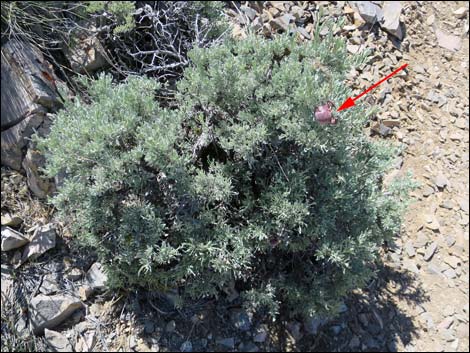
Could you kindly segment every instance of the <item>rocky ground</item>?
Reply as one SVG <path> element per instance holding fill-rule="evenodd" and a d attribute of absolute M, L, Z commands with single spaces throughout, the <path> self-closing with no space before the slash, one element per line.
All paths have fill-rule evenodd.
<path fill-rule="evenodd" d="M 50 227 L 52 210 L 30 195 L 24 175 L 2 168 L 2 227 L 2 248 L 2 348 L 9 347 L 43 350 L 52 345 L 59 350 L 92 351 L 254 351 L 468 351 L 469 271 L 469 88 L 468 5 L 464 2 L 401 2 L 401 6 L 383 5 L 381 9 L 372 2 L 363 2 L 358 6 L 350 2 L 252 2 L 247 6 L 227 8 L 227 15 L 233 25 L 233 35 L 242 39 L 248 27 L 266 36 L 295 27 L 301 40 L 310 40 L 317 21 L 345 19 L 344 24 L 333 27 L 334 34 L 346 37 L 351 54 L 368 48 L 371 52 L 369 63 L 349 73 L 350 84 L 359 93 L 406 62 L 407 68 L 365 98 L 363 103 L 378 105 L 380 109 L 365 131 L 375 138 L 387 138 L 405 147 L 392 175 L 411 171 L 420 185 L 414 192 L 400 236 L 383 250 L 383 263 L 377 270 L 379 275 L 364 290 L 358 290 L 346 299 L 340 317 L 327 321 L 313 318 L 302 323 L 283 315 L 274 323 L 242 311 L 235 291 L 218 302 L 211 300 L 195 302 L 179 310 L 173 309 L 174 293 L 147 293 L 131 290 L 115 293 L 105 290 L 105 277 L 98 264 L 75 249 L 69 241 L 67 231 L 60 224 Z M 45 335 L 30 335 L 30 329 L 40 333 Z M 49 331 L 50 322 L 58 324 Z M 381 10 L 386 19 L 380 22 Z"/>

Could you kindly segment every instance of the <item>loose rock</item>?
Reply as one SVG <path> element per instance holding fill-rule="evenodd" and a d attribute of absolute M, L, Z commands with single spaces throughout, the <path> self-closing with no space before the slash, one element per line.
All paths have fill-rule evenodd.
<path fill-rule="evenodd" d="M 18 216 L 12 216 L 8 213 L 1 216 L 1 225 L 4 226 L 8 226 L 15 227 L 22 223 L 24 221 Z"/>
<path fill-rule="evenodd" d="M 86 279 L 89 286 L 94 290 L 101 290 L 106 288 L 107 276 L 105 272 L 104 271 L 102 264 L 101 264 L 97 262 L 91 266 L 86 275 Z"/>
<path fill-rule="evenodd" d="M 80 299 L 83 301 L 84 301 L 88 300 L 94 291 L 91 287 L 87 285 L 84 285 L 80 287 L 78 291 Z"/>
<path fill-rule="evenodd" d="M 442 189 L 448 184 L 448 181 L 446 177 L 441 173 L 436 176 L 434 180 L 435 185 L 439 188 Z"/>
<path fill-rule="evenodd" d="M 468 10 L 466 7 L 461 7 L 454 11 L 453 12 L 453 13 L 456 17 L 460 19 L 465 18 L 466 15 Z"/>
<path fill-rule="evenodd" d="M 437 244 L 438 243 L 434 242 L 426 249 L 423 259 L 426 261 L 429 261 L 431 259 L 435 252 L 437 248 Z"/>
<path fill-rule="evenodd" d="M 27 182 L 30 189 L 38 198 L 44 199 L 53 192 L 54 188 L 54 184 L 42 175 L 40 169 L 44 167 L 45 163 L 45 159 L 43 155 L 38 151 L 32 148 L 29 148 L 23 160 L 22 165 L 23 169 L 26 171 L 27 177 Z"/>
<path fill-rule="evenodd" d="M 28 243 L 30 241 L 20 233 L 11 228 L 7 226 L 1 226 L 1 251 L 7 251 L 18 248 Z"/>
<path fill-rule="evenodd" d="M 379 134 L 384 137 L 386 137 L 393 134 L 392 129 L 382 123 L 380 123 L 379 128 Z"/>
<path fill-rule="evenodd" d="M 383 12 L 381 8 L 377 5 L 370 1 L 351 1 L 350 4 L 356 8 L 359 14 L 366 22 L 371 24 L 382 21 L 383 17 Z"/>
<path fill-rule="evenodd" d="M 434 217 L 433 217 L 427 222 L 426 226 L 427 228 L 432 230 L 435 231 L 439 231 L 440 229 L 440 225 L 436 218 Z"/>
<path fill-rule="evenodd" d="M 168 322 L 165 328 L 165 330 L 166 332 L 171 333 L 175 331 L 176 325 L 176 324 L 174 320 L 172 320 Z"/>
<path fill-rule="evenodd" d="M 40 292 L 46 295 L 54 294 L 60 290 L 59 286 L 56 279 L 56 275 L 51 273 L 50 273 L 45 276 L 44 277 L 40 288 L 39 289 Z"/>
<path fill-rule="evenodd" d="M 461 263 L 461 261 L 458 257 L 454 256 L 447 256 L 444 260 L 445 264 L 446 263 L 454 269 L 457 269 Z"/>
<path fill-rule="evenodd" d="M 291 20 L 295 19 L 292 15 L 286 14 L 282 16 L 274 19 L 270 22 L 273 28 L 281 30 L 286 31 L 289 29 L 289 24 L 291 21 Z"/>
<path fill-rule="evenodd" d="M 448 269 L 443 272 L 443 273 L 447 278 L 452 279 L 456 278 L 457 276 L 456 272 L 452 269 Z"/>
<path fill-rule="evenodd" d="M 225 347 L 229 349 L 234 349 L 235 347 L 235 340 L 233 337 L 229 337 L 231 338 L 227 338 L 219 339 L 215 342 L 219 345 Z"/>
<path fill-rule="evenodd" d="M 66 278 L 71 281 L 76 281 L 80 279 L 82 277 L 83 273 L 79 268 L 73 268 L 71 271 L 66 274 Z"/>
<path fill-rule="evenodd" d="M 416 264 L 412 261 L 408 260 L 403 262 L 403 268 L 407 270 L 416 274 L 419 274 L 419 270 Z"/>
<path fill-rule="evenodd" d="M 65 320 L 76 310 L 82 307 L 83 305 L 80 300 L 74 297 L 66 295 L 53 295 L 55 296 L 38 295 L 31 300 L 30 307 L 30 319 L 33 332 L 37 334 L 43 332 L 45 328 L 52 328 L 58 325 Z"/>
<path fill-rule="evenodd" d="M 251 327 L 251 319 L 247 312 L 243 310 L 236 310 L 232 312 L 231 317 L 232 322 L 235 327 L 241 331 L 249 331 Z"/>
<path fill-rule="evenodd" d="M 22 255 L 22 263 L 29 259 L 35 259 L 50 249 L 54 248 L 56 243 L 56 233 L 55 228 L 53 224 L 47 224 L 47 225 L 37 228 L 29 244 L 25 248 Z"/>
<path fill-rule="evenodd" d="M 434 189 L 433 188 L 429 186 L 425 186 L 423 189 L 423 195 L 424 197 L 428 197 L 434 193 Z"/>
<path fill-rule="evenodd" d="M 448 34 L 437 28 L 435 29 L 435 33 L 438 43 L 438 45 L 448 50 L 453 51 L 458 51 L 461 47 L 461 41 L 459 37 L 449 34 Z"/>
<path fill-rule="evenodd" d="M 303 324 L 306 332 L 313 335 L 317 335 L 319 329 L 326 321 L 327 320 L 317 317 L 313 317 L 306 319 Z"/>
<path fill-rule="evenodd" d="M 257 328 L 257 329 L 253 339 L 254 342 L 261 343 L 265 342 L 268 332 L 267 334 L 267 329 L 264 325 Z"/>
<path fill-rule="evenodd" d="M 71 352 L 73 351 L 72 346 L 67 338 L 62 334 L 58 332 L 50 330 L 46 328 L 44 331 L 45 340 L 53 352 Z"/>
<path fill-rule="evenodd" d="M 469 201 L 467 196 L 467 199 L 459 199 L 459 205 L 462 211 L 463 211 L 468 214 L 469 212 Z"/>
<path fill-rule="evenodd" d="M 383 6 L 383 22 L 381 26 L 384 30 L 401 40 L 403 39 L 403 31 L 400 22 L 400 16 L 402 9 L 402 4 L 398 1 L 386 1 Z"/>
<path fill-rule="evenodd" d="M 410 240 L 405 243 L 405 250 L 408 256 L 411 257 L 415 256 L 416 252 L 415 253 L 415 249 L 411 240 Z"/>
<path fill-rule="evenodd" d="M 88 31 L 80 30 L 72 35 L 77 39 L 77 44 L 72 47 L 67 47 L 69 48 L 65 53 L 67 58 L 70 62 L 73 71 L 81 73 L 90 73 L 104 67 L 107 63 L 104 53 L 105 51 L 99 40 L 94 32 L 94 28 L 90 28 Z"/>
<path fill-rule="evenodd" d="M 441 204 L 440 206 L 446 209 L 451 210 L 454 208 L 454 203 L 452 201 L 448 200 L 444 200 Z"/>
<path fill-rule="evenodd" d="M 447 317 L 436 327 L 440 330 L 442 330 L 449 329 L 452 324 L 453 324 L 454 320 L 454 318 L 452 317 Z"/>
<path fill-rule="evenodd" d="M 251 7 L 245 6 L 241 6 L 241 9 L 252 22 L 257 15 L 257 14 L 256 10 L 252 9 Z"/>

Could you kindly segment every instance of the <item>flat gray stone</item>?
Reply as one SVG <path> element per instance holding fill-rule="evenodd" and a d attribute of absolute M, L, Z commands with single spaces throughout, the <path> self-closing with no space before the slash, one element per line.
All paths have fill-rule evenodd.
<path fill-rule="evenodd" d="M 458 37 L 447 33 L 437 28 L 436 27 L 435 33 L 438 44 L 440 46 L 450 51 L 454 51 L 454 52 L 458 51 L 461 47 L 461 39 Z"/>
<path fill-rule="evenodd" d="M 433 319 L 430 313 L 428 312 L 423 312 L 425 313 L 421 314 L 421 318 L 425 321 L 428 329 L 431 330 L 435 327 L 435 324 Z"/>
<path fill-rule="evenodd" d="M 301 27 L 297 27 L 297 32 L 301 34 L 304 38 L 309 39 L 311 39 L 311 35 L 310 34 L 305 28 Z"/>
<path fill-rule="evenodd" d="M 452 317 L 448 317 L 443 320 L 443 321 L 438 324 L 437 328 L 440 330 L 442 330 L 449 329 L 452 324 L 453 324 L 454 320 L 454 318 Z"/>
<path fill-rule="evenodd" d="M 90 268 L 88 271 L 86 275 L 86 279 L 88 283 L 89 286 L 94 290 L 101 290 L 106 288 L 106 284 L 108 279 L 103 267 L 101 263 L 95 262 Z"/>
<path fill-rule="evenodd" d="M 397 253 L 391 253 L 390 256 L 391 261 L 397 264 L 399 264 L 401 260 L 400 255 Z"/>
<path fill-rule="evenodd" d="M 4 226 L 8 226 L 15 227 L 22 223 L 23 221 L 23 219 L 21 217 L 17 216 L 11 216 L 11 215 L 7 213 L 1 216 L 1 225 Z"/>
<path fill-rule="evenodd" d="M 66 278 L 70 281 L 76 281 L 80 279 L 83 275 L 83 272 L 78 268 L 73 268 L 66 274 Z"/>
<path fill-rule="evenodd" d="M 37 228 L 32 238 L 30 243 L 28 243 L 24 249 L 22 256 L 22 263 L 29 259 L 34 260 L 47 251 L 55 247 L 56 243 L 56 235 L 55 226 L 51 223 L 44 226 Z"/>
<path fill-rule="evenodd" d="M 381 8 L 377 5 L 370 1 L 351 1 L 350 4 L 355 7 L 360 16 L 368 23 L 372 24 L 377 22 L 381 22 L 383 19 L 383 12 Z"/>
<path fill-rule="evenodd" d="M 440 275 L 442 273 L 442 269 L 437 264 L 433 263 L 429 263 L 427 267 L 427 272 L 431 274 Z"/>
<path fill-rule="evenodd" d="M 22 168 L 26 171 L 27 179 L 28 186 L 33 193 L 39 198 L 44 199 L 54 191 L 54 185 L 52 181 L 44 177 L 40 170 L 42 168 L 45 166 L 45 157 L 38 151 L 32 148 L 29 148 L 22 162 Z"/>
<path fill-rule="evenodd" d="M 444 258 L 444 262 L 450 266 L 454 269 L 457 269 L 461 263 L 461 261 L 459 257 L 449 255 Z"/>
<path fill-rule="evenodd" d="M 460 19 L 465 18 L 466 15 L 468 11 L 468 8 L 464 7 L 461 7 L 454 11 L 453 12 L 453 13 L 456 17 Z"/>
<path fill-rule="evenodd" d="M 342 329 L 343 328 L 339 325 L 333 325 L 335 326 L 331 326 L 330 329 L 335 336 L 339 335 L 341 333 Z"/>
<path fill-rule="evenodd" d="M 253 8 L 246 6 L 241 6 L 240 8 L 251 21 L 257 16 L 257 12 Z"/>
<path fill-rule="evenodd" d="M 416 240 L 415 239 L 413 243 L 415 248 L 420 248 L 426 246 L 426 245 L 429 241 L 429 238 L 423 233 L 419 233 Z"/>
<path fill-rule="evenodd" d="M 72 352 L 73 350 L 72 346 L 67 338 L 62 334 L 58 332 L 50 330 L 46 328 L 44 332 L 45 339 L 48 345 L 51 349 L 51 351 L 56 352 Z"/>
<path fill-rule="evenodd" d="M 229 337 L 231 338 L 227 338 L 219 339 L 215 342 L 219 345 L 225 347 L 229 349 L 234 349 L 235 347 L 235 340 L 233 337 Z"/>
<path fill-rule="evenodd" d="M 383 6 L 383 21 L 381 25 L 383 29 L 394 36 L 400 40 L 404 39 L 403 38 L 403 32 L 402 27 L 400 21 L 400 15 L 403 7 L 399 1 L 386 1 Z"/>
<path fill-rule="evenodd" d="M 446 237 L 446 243 L 448 247 L 452 247 L 456 242 L 456 240 L 454 236 L 449 235 L 449 236 Z"/>
<path fill-rule="evenodd" d="M 434 180 L 435 185 L 441 189 L 445 187 L 448 183 L 448 181 L 446 177 L 441 173 L 437 175 Z"/>
<path fill-rule="evenodd" d="M 454 208 L 454 203 L 450 200 L 444 200 L 440 205 L 441 207 L 446 209 L 451 210 Z"/>
<path fill-rule="evenodd" d="M 463 211 L 468 214 L 469 212 L 469 201 L 468 196 L 465 200 L 465 198 L 459 199 L 459 205 L 462 211 Z"/>
<path fill-rule="evenodd" d="M 415 256 L 416 252 L 414 246 L 413 247 L 413 242 L 410 240 L 408 240 L 405 244 L 405 250 L 409 258 Z"/>
<path fill-rule="evenodd" d="M 409 260 L 405 260 L 403 263 L 403 267 L 407 270 L 416 274 L 419 274 L 419 270 L 417 266 L 413 261 Z"/>
<path fill-rule="evenodd" d="M 282 16 L 277 18 L 275 18 L 270 22 L 273 28 L 281 30 L 286 31 L 289 29 L 289 25 L 290 21 L 291 18 L 285 15 Z"/>
<path fill-rule="evenodd" d="M 423 258 L 426 261 L 430 261 L 434 254 L 437 248 L 437 244 L 438 243 L 434 242 L 427 247 L 424 255 Z"/>
<path fill-rule="evenodd" d="M 434 90 L 432 90 L 428 92 L 427 99 L 432 102 L 437 104 L 440 107 L 446 104 L 447 102 L 447 98 L 443 95 L 440 94 Z"/>
<path fill-rule="evenodd" d="M 150 320 L 146 320 L 144 323 L 144 333 L 148 335 L 153 334 L 151 333 L 155 332 L 155 326 L 154 322 Z"/>
<path fill-rule="evenodd" d="M 13 229 L 7 226 L 1 226 L 1 251 L 7 251 L 21 247 L 29 242 L 29 239 L 25 237 L 20 233 Z"/>
<path fill-rule="evenodd" d="M 60 290 L 60 288 L 57 282 L 56 274 L 50 273 L 46 275 L 45 275 L 42 282 L 41 286 L 39 289 L 40 292 L 46 295 L 54 294 Z"/>
<path fill-rule="evenodd" d="M 448 269 L 443 272 L 443 273 L 447 278 L 452 279 L 456 278 L 457 276 L 456 272 L 452 269 Z"/>
<path fill-rule="evenodd" d="M 360 346 L 361 342 L 358 336 L 354 335 L 352 339 L 350 340 L 349 344 L 349 348 L 353 349 L 353 350 L 357 351 L 357 350 Z"/>
<path fill-rule="evenodd" d="M 384 137 L 386 137 L 392 135 L 392 129 L 382 123 L 380 123 L 379 128 L 379 134 Z"/>
<path fill-rule="evenodd" d="M 428 221 L 426 224 L 426 228 L 430 229 L 434 231 L 440 231 L 440 224 L 436 217 L 432 215 L 427 215 L 429 216 Z"/>
<path fill-rule="evenodd" d="M 79 299 L 68 295 L 56 295 L 48 296 L 40 294 L 32 299 L 30 305 L 30 320 L 32 329 L 35 334 L 39 334 L 43 332 L 45 328 L 52 328 L 57 326 L 69 317 L 76 310 L 82 308 L 83 304 Z"/>

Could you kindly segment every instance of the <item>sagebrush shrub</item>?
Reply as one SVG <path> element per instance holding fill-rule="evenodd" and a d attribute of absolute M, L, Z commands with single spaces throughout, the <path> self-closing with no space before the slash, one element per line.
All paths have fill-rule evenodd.
<path fill-rule="evenodd" d="M 343 40 L 332 37 L 301 44 L 287 35 L 268 40 L 250 36 L 245 41 L 229 41 L 209 49 L 196 48 L 190 52 L 191 65 L 178 85 L 178 109 L 160 108 L 153 96 L 159 85 L 148 79 L 130 77 L 126 83 L 115 85 L 107 75 L 88 83 L 91 105 L 79 100 L 67 103 L 66 109 L 57 114 L 49 136 L 39 142 L 48 159 L 47 172 L 52 177 L 64 171 L 66 177 L 52 201 L 78 238 L 95 249 L 109 272 L 112 286 L 129 288 L 136 285 L 162 289 L 180 285 L 182 296 L 199 297 L 221 294 L 220 289 L 234 281 L 246 300 L 245 304 L 256 309 L 268 309 L 274 316 L 282 304 L 290 313 L 307 315 L 335 312 L 343 295 L 352 289 L 363 286 L 373 273 L 372 265 L 381 244 L 399 230 L 399 218 L 406 187 L 402 182 L 383 190 L 381 179 L 397 152 L 386 143 L 371 140 L 362 131 L 368 115 L 360 106 L 341 112 L 338 125 L 319 125 L 313 118 L 314 107 L 328 100 L 339 103 L 352 93 L 343 83 L 346 71 L 362 62 L 363 56 L 348 57 Z"/>
<path fill-rule="evenodd" d="M 133 15 L 134 15 L 135 9 L 134 1 L 85 1 L 86 9 L 85 13 L 102 13 L 104 12 L 108 14 L 108 17 L 112 17 L 116 25 L 113 30 L 113 33 L 116 34 L 132 30 L 135 26 Z"/>

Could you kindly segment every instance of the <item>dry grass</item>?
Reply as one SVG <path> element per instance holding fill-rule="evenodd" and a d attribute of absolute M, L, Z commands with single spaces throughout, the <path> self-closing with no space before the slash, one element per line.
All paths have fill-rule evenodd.
<path fill-rule="evenodd" d="M 2 216 L 8 213 L 11 216 L 19 216 L 23 221 L 18 230 L 21 232 L 25 232 L 34 226 L 47 224 L 51 221 L 54 209 L 43 200 L 40 200 L 32 194 L 27 185 L 26 177 L 18 172 L 2 166 L 1 169 L 1 210 Z"/>
<path fill-rule="evenodd" d="M 24 233 L 34 225 L 46 224 L 51 221 L 53 213 L 52 207 L 34 197 L 27 186 L 26 177 L 20 173 L 2 166 L 1 169 L 1 210 L 2 218 L 7 213 L 11 215 L 20 217 L 23 221 L 20 225 L 16 227 L 20 232 Z M 25 317 L 27 310 L 27 299 L 25 293 L 29 292 L 27 283 L 22 280 L 21 276 L 15 276 L 15 272 L 11 273 L 13 284 L 10 291 L 2 295 L 1 316 L 1 351 L 47 351 L 44 340 L 33 335 L 29 334 L 20 333 L 18 329 L 17 324 L 21 317 Z M 4 265 L 10 262 L 9 254 L 2 253 L 1 261 L 2 263 L 2 276 L 3 278 Z"/>

